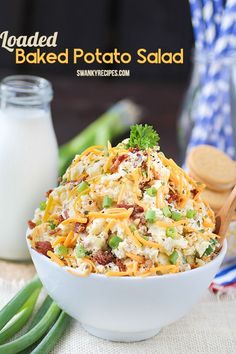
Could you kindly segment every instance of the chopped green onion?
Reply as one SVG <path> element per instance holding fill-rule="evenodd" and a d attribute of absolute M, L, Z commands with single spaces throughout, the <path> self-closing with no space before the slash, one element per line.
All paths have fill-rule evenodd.
<path fill-rule="evenodd" d="M 86 190 L 89 186 L 89 185 L 86 181 L 82 181 L 79 185 L 77 191 L 78 189 L 79 194 L 80 193 Z"/>
<path fill-rule="evenodd" d="M 211 237 L 210 241 L 212 245 L 216 245 L 217 244 L 217 240 L 212 238 Z"/>
<path fill-rule="evenodd" d="M 36 226 L 39 226 L 42 222 L 43 221 L 40 220 L 36 221 Z"/>
<path fill-rule="evenodd" d="M 211 246 L 210 244 L 205 251 L 204 254 L 204 256 L 208 256 L 214 251 L 212 247 Z"/>
<path fill-rule="evenodd" d="M 63 245 L 59 245 L 59 246 L 55 248 L 55 252 L 58 256 L 62 256 L 67 255 L 69 250 L 68 249 L 67 247 Z"/>
<path fill-rule="evenodd" d="M 135 224 L 131 224 L 129 227 L 132 232 L 136 231 L 137 229 L 137 228 Z"/>
<path fill-rule="evenodd" d="M 156 214 L 154 210 L 149 209 L 149 210 L 146 211 L 145 216 L 146 220 L 150 223 L 154 223 L 156 220 Z"/>
<path fill-rule="evenodd" d="M 174 239 L 176 235 L 176 231 L 175 227 L 168 227 L 166 230 L 166 236 L 169 237 L 173 238 Z"/>
<path fill-rule="evenodd" d="M 82 258 L 85 257 L 87 252 L 85 248 L 81 245 L 77 245 L 75 251 L 76 255 L 78 258 Z"/>
<path fill-rule="evenodd" d="M 196 214 L 196 211 L 192 209 L 188 209 L 186 215 L 186 217 L 190 219 L 195 218 Z"/>
<path fill-rule="evenodd" d="M 169 260 L 171 264 L 176 264 L 176 262 L 179 256 L 177 251 L 175 249 L 172 254 L 169 256 Z"/>
<path fill-rule="evenodd" d="M 143 235 L 142 238 L 148 241 L 149 240 L 148 236 Z"/>
<path fill-rule="evenodd" d="M 148 175 L 148 174 L 146 170 L 142 170 L 142 173 L 143 177 L 147 177 Z"/>
<path fill-rule="evenodd" d="M 108 196 L 104 196 L 102 206 L 103 208 L 107 208 L 111 207 L 113 201 L 112 198 L 111 198 Z"/>
<path fill-rule="evenodd" d="M 48 221 L 48 222 L 51 229 L 52 230 L 54 230 L 56 228 L 56 224 L 51 220 Z"/>
<path fill-rule="evenodd" d="M 178 221 L 181 220 L 182 216 L 182 214 L 178 212 L 174 211 L 171 213 L 171 217 L 174 221 Z"/>
<path fill-rule="evenodd" d="M 46 208 L 46 201 L 42 201 L 40 204 L 40 207 L 39 207 L 41 211 L 45 210 Z"/>
<path fill-rule="evenodd" d="M 157 193 L 157 189 L 154 187 L 150 187 L 152 188 L 149 188 L 146 190 L 147 194 L 151 197 L 155 197 Z"/>
<path fill-rule="evenodd" d="M 163 208 L 162 209 L 163 215 L 166 217 L 171 217 L 171 215 L 172 215 L 170 210 L 168 206 L 167 206 Z"/>
<path fill-rule="evenodd" d="M 109 246 L 113 249 L 117 248 L 120 242 L 122 242 L 122 239 L 119 237 L 115 235 L 111 237 L 108 242 Z"/>

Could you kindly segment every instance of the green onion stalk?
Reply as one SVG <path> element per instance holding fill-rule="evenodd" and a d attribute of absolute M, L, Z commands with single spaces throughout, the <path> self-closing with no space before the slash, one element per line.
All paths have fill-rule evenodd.
<path fill-rule="evenodd" d="M 42 285 L 40 281 L 36 276 L 32 281 L 28 283 L 25 287 L 20 290 L 12 300 L 6 305 L 3 308 L 0 312 L 0 329 L 4 328 L 4 327 L 8 322 L 20 309 L 26 302 L 32 293 L 33 292 L 38 289 L 41 289 Z"/>
<path fill-rule="evenodd" d="M 36 288 L 25 303 L 4 327 L 0 332 L 0 344 L 4 343 L 5 342 L 10 338 L 12 337 L 26 324 L 32 313 L 37 300 L 39 294 L 41 290 L 41 288 Z"/>

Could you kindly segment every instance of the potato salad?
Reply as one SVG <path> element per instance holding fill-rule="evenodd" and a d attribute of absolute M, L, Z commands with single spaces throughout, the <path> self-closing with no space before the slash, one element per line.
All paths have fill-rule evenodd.
<path fill-rule="evenodd" d="M 57 187 L 47 192 L 47 197 L 36 210 L 33 219 L 29 221 L 28 236 L 32 246 L 35 250 L 78 276 L 86 276 L 92 273 L 104 274 L 108 276 L 152 276 L 187 271 L 203 265 L 213 259 L 219 250 L 218 236 L 214 234 L 215 224 L 214 213 L 206 203 L 202 201 L 201 195 L 204 185 L 196 182 L 185 173 L 173 160 L 166 157 L 160 150 L 158 143 L 159 137 L 152 127 L 147 125 L 136 125 L 131 128 L 130 137 L 113 147 L 108 141 L 108 146 L 91 146 L 79 155 L 76 155 Z"/>

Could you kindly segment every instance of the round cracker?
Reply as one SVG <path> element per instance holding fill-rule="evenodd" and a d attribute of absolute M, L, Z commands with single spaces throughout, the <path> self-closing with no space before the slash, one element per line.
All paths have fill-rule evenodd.
<path fill-rule="evenodd" d="M 187 164 L 190 170 L 197 176 L 207 184 L 214 186 L 219 187 L 219 185 L 226 186 L 229 188 L 233 187 L 236 182 L 236 163 L 233 161 L 225 154 L 218 149 L 212 146 L 208 145 L 199 145 L 191 150 L 187 158 Z"/>
<path fill-rule="evenodd" d="M 223 206 L 231 191 L 231 190 L 224 192 L 218 193 L 207 188 L 206 189 L 202 191 L 201 196 L 203 200 L 209 203 L 210 207 L 216 211 L 220 209 Z"/>
<path fill-rule="evenodd" d="M 204 180 L 204 178 L 198 176 L 194 171 L 190 170 L 189 169 L 189 174 L 192 178 L 198 182 L 204 183 L 207 187 L 213 191 L 220 192 L 220 193 L 232 189 L 232 183 L 226 184 L 212 184 L 208 182 L 210 181 Z"/>

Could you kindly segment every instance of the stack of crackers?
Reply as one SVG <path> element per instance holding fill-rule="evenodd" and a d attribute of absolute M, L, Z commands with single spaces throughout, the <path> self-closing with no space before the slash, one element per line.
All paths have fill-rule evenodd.
<path fill-rule="evenodd" d="M 230 159 L 228 156 L 218 149 L 209 145 L 199 145 L 191 150 L 187 158 L 187 166 L 189 170 L 189 174 L 197 181 L 204 183 L 206 185 L 206 189 L 202 193 L 202 199 L 209 203 L 212 209 L 217 213 L 223 205 L 236 183 L 236 162 Z M 233 218 L 236 219 L 236 212 Z"/>

